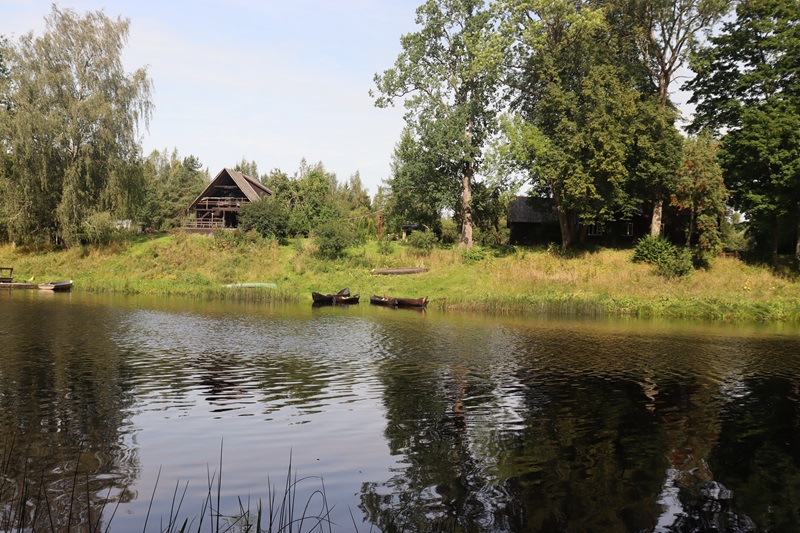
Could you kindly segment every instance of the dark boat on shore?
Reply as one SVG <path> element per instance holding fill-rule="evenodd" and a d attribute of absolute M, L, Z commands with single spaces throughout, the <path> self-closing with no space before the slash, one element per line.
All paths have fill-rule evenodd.
<path fill-rule="evenodd" d="M 407 307 L 422 308 L 427 307 L 428 297 L 416 298 L 397 298 L 384 296 L 372 295 L 370 298 L 370 303 L 374 305 L 379 305 L 391 307 Z"/>
<path fill-rule="evenodd" d="M 360 295 L 351 296 L 349 288 L 345 288 L 334 294 L 323 294 L 315 292 L 312 292 L 312 299 L 315 304 L 326 304 L 331 305 L 335 303 L 357 303 Z"/>
<path fill-rule="evenodd" d="M 396 298 L 398 308 L 399 307 L 426 307 L 428 300 L 428 296 L 420 298 Z"/>
<path fill-rule="evenodd" d="M 390 307 L 397 307 L 397 299 L 384 296 L 372 295 L 370 298 L 370 304 L 374 305 L 378 305 Z"/>

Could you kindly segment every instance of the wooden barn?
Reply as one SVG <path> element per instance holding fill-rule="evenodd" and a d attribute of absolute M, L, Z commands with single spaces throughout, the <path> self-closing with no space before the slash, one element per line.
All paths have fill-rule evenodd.
<path fill-rule="evenodd" d="M 206 188 L 190 205 L 188 209 L 188 216 L 183 227 L 189 231 L 208 232 L 228 228 L 236 228 L 238 224 L 238 213 L 243 205 L 261 200 L 264 196 L 271 196 L 272 192 L 256 179 L 234 170 L 225 168 L 212 180 Z"/>
<path fill-rule="evenodd" d="M 559 222 L 553 201 L 547 198 L 531 197 L 525 197 L 519 196 L 510 202 L 508 207 L 507 226 L 510 230 L 510 243 L 523 245 L 542 244 L 553 242 L 560 242 L 561 238 Z"/>
<path fill-rule="evenodd" d="M 561 243 L 561 232 L 553 200 L 549 198 L 531 197 L 520 196 L 511 201 L 508 208 L 507 225 L 510 230 L 510 243 L 526 245 Z M 585 244 L 595 244 L 604 246 L 621 247 L 633 246 L 641 238 L 649 233 L 650 223 L 649 212 L 641 210 L 632 217 L 608 223 L 604 225 L 593 224 L 580 228 L 580 240 Z M 681 243 L 680 224 L 672 224 L 662 228 L 662 234 L 675 243 Z M 679 220 L 678 214 L 665 208 L 665 219 Z"/>

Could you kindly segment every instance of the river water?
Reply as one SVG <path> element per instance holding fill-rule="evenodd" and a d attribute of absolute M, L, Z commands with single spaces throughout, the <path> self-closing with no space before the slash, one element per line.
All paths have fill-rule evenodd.
<path fill-rule="evenodd" d="M 20 521 L 36 530 L 164 531 L 187 522 L 189 530 L 223 529 L 245 510 L 277 514 L 286 495 L 294 499 L 283 507 L 289 518 L 326 516 L 324 531 L 800 531 L 800 327 L 486 316 L 385 309 L 364 304 L 342 307 L 254 304 L 44 293 L 37 291 L 2 291 L 0 299 L 0 530 L 19 529 Z M 313 530 L 311 519 L 292 530 Z"/>

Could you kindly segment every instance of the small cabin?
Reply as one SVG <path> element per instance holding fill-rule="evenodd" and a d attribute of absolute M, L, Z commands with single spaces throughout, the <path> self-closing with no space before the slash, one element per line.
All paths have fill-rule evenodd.
<path fill-rule="evenodd" d="M 560 228 L 554 202 L 548 198 L 519 196 L 510 202 L 508 207 L 507 226 L 510 230 L 510 243 L 523 245 L 542 244 L 553 242 L 560 242 L 561 238 Z"/>
<path fill-rule="evenodd" d="M 242 206 L 252 202 L 256 202 L 267 196 L 271 196 L 272 192 L 256 179 L 234 170 L 225 168 L 213 179 L 205 189 L 190 205 L 188 209 L 188 216 L 183 227 L 189 231 L 210 232 L 222 229 L 232 229 L 238 227 L 238 213 Z"/>
<path fill-rule="evenodd" d="M 510 230 L 510 244 L 537 245 L 561 242 L 561 231 L 555 204 L 552 198 L 532 197 L 519 196 L 510 202 L 508 208 L 507 225 Z M 635 245 L 638 240 L 649 233 L 650 219 L 648 211 L 639 210 L 638 212 L 626 218 L 601 224 L 592 224 L 580 227 L 582 243 L 614 247 L 626 247 Z M 662 226 L 662 233 L 673 242 L 680 243 L 680 224 Z M 665 217 L 678 221 L 678 214 L 665 210 Z"/>

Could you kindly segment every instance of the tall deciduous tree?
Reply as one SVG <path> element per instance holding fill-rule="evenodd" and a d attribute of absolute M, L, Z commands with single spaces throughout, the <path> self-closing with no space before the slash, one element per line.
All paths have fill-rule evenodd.
<path fill-rule="evenodd" d="M 5 46 L 1 53 L 9 69 L 8 111 L 0 114 L 0 156 L 3 160 L 0 188 L 9 237 L 15 241 L 58 240 L 68 244 L 74 242 L 83 220 L 93 212 L 107 211 L 119 216 L 129 215 L 143 194 L 144 180 L 140 167 L 141 154 L 137 134 L 140 123 L 147 125 L 151 112 L 151 84 L 144 67 L 127 74 L 122 66 L 122 52 L 127 40 L 130 21 L 119 18 L 114 21 L 101 12 L 90 12 L 82 16 L 71 10 L 61 10 L 55 6 L 46 20 L 46 32 L 36 39 L 32 33 L 23 36 L 16 45 Z"/>
<path fill-rule="evenodd" d="M 658 92 L 660 108 L 665 113 L 670 103 L 669 90 L 678 70 L 684 66 L 689 52 L 701 31 L 708 29 L 722 17 L 730 8 L 731 0 L 632 0 L 631 5 L 639 23 L 636 41 L 640 49 L 643 61 Z M 669 193 L 669 176 L 660 176 L 656 175 L 652 181 L 653 201 L 653 214 L 651 222 L 651 235 L 658 235 L 661 227 L 664 199 Z"/>
<path fill-rule="evenodd" d="M 798 1 L 770 0 L 749 0 L 738 3 L 735 19 L 724 24 L 719 35 L 710 38 L 710 45 L 700 50 L 691 65 L 697 76 L 686 86 L 695 92 L 692 99 L 697 105 L 693 129 L 698 130 L 707 127 L 724 134 L 720 156 L 727 186 L 731 190 L 734 206 L 745 212 L 757 240 L 767 241 L 773 260 L 777 260 L 779 232 L 781 225 L 794 223 L 796 228 L 795 251 L 800 259 L 800 135 L 800 10 Z"/>
<path fill-rule="evenodd" d="M 519 118 L 506 122 L 510 153 L 530 175 L 534 188 L 540 195 L 552 197 L 556 205 L 564 248 L 568 247 L 579 237 L 578 228 L 593 223 L 603 225 L 616 219 L 629 218 L 641 205 L 652 184 L 653 174 L 674 174 L 680 161 L 680 139 L 670 116 L 659 112 L 651 94 L 644 90 L 642 70 L 620 31 L 631 31 L 614 25 L 605 10 L 597 8 L 593 2 L 576 2 L 572 0 L 506 0 L 503 4 L 506 31 L 517 41 L 509 56 L 511 67 L 507 81 L 512 90 L 513 107 Z"/>
<path fill-rule="evenodd" d="M 692 137 L 686 140 L 684 148 L 684 162 L 678 173 L 677 186 L 670 203 L 689 214 L 686 231 L 687 247 L 694 243 L 703 251 L 712 251 L 720 246 L 720 223 L 725 214 L 726 202 L 729 194 L 724 183 L 721 168 L 717 159 L 719 143 L 708 134 Z"/>
<path fill-rule="evenodd" d="M 402 36 L 401 43 L 403 50 L 392 68 L 374 77 L 380 96 L 375 100 L 378 107 L 390 106 L 396 98 L 404 98 L 407 110 L 406 121 L 412 125 L 419 142 L 435 159 L 426 179 L 457 182 L 460 189 L 459 211 L 461 226 L 461 245 L 472 247 L 473 207 L 472 188 L 482 161 L 483 147 L 494 127 L 494 115 L 491 104 L 495 95 L 496 69 L 499 64 L 492 38 L 492 17 L 483 0 L 429 0 L 418 8 L 416 21 L 421 30 Z"/>

